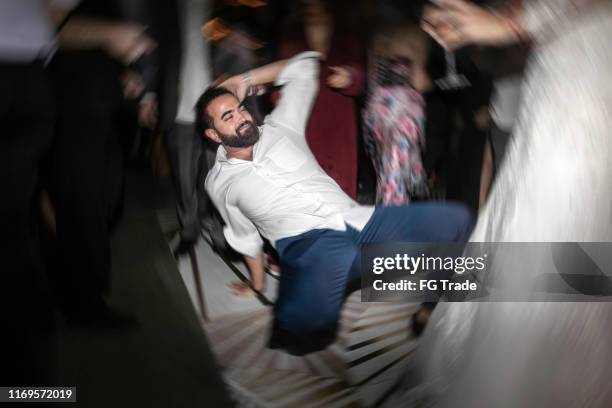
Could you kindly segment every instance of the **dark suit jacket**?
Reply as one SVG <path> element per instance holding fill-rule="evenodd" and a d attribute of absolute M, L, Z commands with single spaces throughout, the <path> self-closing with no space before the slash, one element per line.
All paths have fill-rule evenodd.
<path fill-rule="evenodd" d="M 178 87 L 182 49 L 179 13 L 179 0 L 121 0 L 120 10 L 125 19 L 142 24 L 147 27 L 147 33 L 156 41 L 157 46 L 154 52 L 137 61 L 135 68 L 142 73 L 146 83 L 146 92 L 153 92 L 157 95 L 159 107 L 159 115 L 158 128 L 163 131 L 168 131 L 173 124 L 176 115 L 178 103 Z"/>

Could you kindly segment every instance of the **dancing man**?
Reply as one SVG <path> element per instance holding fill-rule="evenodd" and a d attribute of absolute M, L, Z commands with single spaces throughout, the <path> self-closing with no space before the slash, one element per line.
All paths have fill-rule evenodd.
<path fill-rule="evenodd" d="M 361 244 L 392 241 L 431 242 L 461 242 L 468 239 L 473 224 L 471 212 L 456 204 L 414 204 L 407 206 L 373 208 L 359 205 L 345 194 L 335 181 L 322 170 L 307 145 L 304 134 L 310 110 L 318 90 L 318 53 L 306 52 L 287 60 L 279 61 L 228 79 L 218 87 L 208 89 L 200 98 L 196 106 L 198 131 L 220 145 L 214 166 L 206 180 L 206 189 L 226 223 L 224 234 L 229 244 L 244 256 L 251 275 L 251 284 L 237 283 L 233 286 L 235 294 L 247 296 L 263 289 L 264 268 L 262 250 L 262 236 L 268 239 L 279 253 L 281 269 L 278 297 L 274 307 L 274 319 L 270 347 L 284 349 L 293 354 L 300 355 L 323 349 L 334 341 L 341 308 L 347 289 L 360 280 L 359 257 Z M 262 126 L 255 126 L 251 115 L 242 103 L 244 98 L 268 84 L 282 86 L 281 99 L 272 113 L 266 117 Z"/>

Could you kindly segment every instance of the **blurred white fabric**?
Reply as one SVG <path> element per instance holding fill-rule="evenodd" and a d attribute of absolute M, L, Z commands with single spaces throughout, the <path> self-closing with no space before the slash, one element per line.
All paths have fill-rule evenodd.
<path fill-rule="evenodd" d="M 503 165 L 471 239 L 475 242 L 612 242 L 612 6 L 610 1 L 600 1 L 578 10 L 572 0 L 537 0 L 526 3 L 525 24 L 537 41 L 526 73 L 519 119 Z M 422 339 L 419 352 L 419 371 L 423 376 L 420 387 L 403 395 L 404 401 L 418 401 L 425 406 L 514 407 L 612 407 L 612 303 L 445 303 L 438 306 Z M 519 260 L 501 266 L 503 273 L 511 274 L 513 268 L 529 268 Z M 550 262 L 551 253 L 541 254 L 541 262 Z M 533 274 L 538 275 L 538 268 L 531 268 Z"/>

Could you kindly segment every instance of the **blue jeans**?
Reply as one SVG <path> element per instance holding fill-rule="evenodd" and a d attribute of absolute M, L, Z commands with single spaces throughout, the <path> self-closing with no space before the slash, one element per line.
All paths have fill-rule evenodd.
<path fill-rule="evenodd" d="M 460 204 L 438 203 L 416 203 L 408 206 L 388 207 L 378 207 L 361 232 L 349 227 L 344 231 L 324 229 L 310 231 L 300 235 L 279 240 L 275 245 L 280 257 L 281 273 L 278 296 L 274 309 L 274 320 L 270 344 L 270 348 L 282 348 L 292 354 L 301 355 L 324 349 L 335 340 L 341 308 L 346 296 L 347 288 L 357 286 L 360 280 L 359 253 L 362 244 L 384 242 L 464 242 L 468 239 L 474 224 L 474 218 L 470 210 Z"/>

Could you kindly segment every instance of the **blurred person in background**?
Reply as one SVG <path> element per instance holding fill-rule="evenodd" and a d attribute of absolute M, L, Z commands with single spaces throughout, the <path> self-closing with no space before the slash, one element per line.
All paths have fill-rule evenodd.
<path fill-rule="evenodd" d="M 488 57 L 492 59 L 493 89 L 489 110 L 490 124 L 489 133 L 485 148 L 485 156 L 483 160 L 483 168 L 481 176 L 481 186 L 479 204 L 479 209 L 484 206 L 496 173 L 500 171 L 513 128 L 517 120 L 521 97 L 521 90 L 523 83 L 523 71 L 526 61 L 526 55 L 529 49 L 529 44 L 522 44 L 518 46 L 499 48 Z"/>
<path fill-rule="evenodd" d="M 168 38 L 168 30 L 160 31 L 161 47 L 165 56 L 164 64 L 166 75 L 163 79 L 161 94 L 164 114 L 160 129 L 164 134 L 165 143 L 170 161 L 175 193 L 177 215 L 180 226 L 180 240 L 174 250 L 175 257 L 184 254 L 191 249 L 199 237 L 205 216 L 210 218 L 212 213 L 211 205 L 203 190 L 203 181 L 208 167 L 207 163 L 214 158 L 202 139 L 196 134 L 194 124 L 194 106 L 202 90 L 207 87 L 211 79 L 211 71 L 209 49 L 203 28 L 209 16 L 211 4 L 210 0 L 176 0 L 172 29 Z"/>
<path fill-rule="evenodd" d="M 358 151 L 359 118 L 356 98 L 361 95 L 365 84 L 365 43 L 354 27 L 360 27 L 361 20 L 354 12 L 358 9 L 353 3 L 342 1 L 310 0 L 298 0 L 296 11 L 288 20 L 279 43 L 278 59 L 287 58 L 305 50 L 318 51 L 322 56 L 322 64 L 320 72 L 320 91 L 317 97 L 307 126 L 306 139 L 311 150 L 326 173 L 331 176 L 352 199 L 357 198 Z"/>
<path fill-rule="evenodd" d="M 483 49 L 476 58 L 480 60 L 478 64 L 493 75 L 493 90 L 489 110 L 490 124 L 481 179 L 480 201 L 479 208 L 483 207 L 485 203 L 496 173 L 499 172 L 513 128 L 518 119 L 518 115 L 521 97 L 521 90 L 523 83 L 523 75 L 530 46 L 529 42 L 501 47 Z M 504 7 L 511 7 L 517 0 L 492 1 L 490 6 L 500 9 Z"/>
<path fill-rule="evenodd" d="M 606 0 L 532 0 L 503 12 L 493 12 L 462 0 L 440 0 L 426 14 L 423 25 L 442 44 L 451 49 L 470 44 L 499 46 L 528 41 L 533 43 L 531 58 L 526 74 L 519 117 L 500 172 L 471 239 L 475 242 L 612 242 L 612 137 L 612 91 L 609 74 L 612 70 L 612 3 Z M 612 346 L 608 340 L 612 332 L 612 306 L 608 303 L 557 303 L 483 302 L 477 303 L 450 303 L 439 305 L 432 317 L 419 351 L 423 380 L 420 390 L 425 391 L 428 403 L 440 406 L 506 407 L 525 406 L 577 406 L 606 407 L 612 405 L 612 391 L 610 387 Z M 533 265 L 551 263 L 551 253 L 543 251 L 538 259 L 530 258 L 527 266 L 516 260 L 496 263 L 495 279 L 505 279 L 517 269 L 524 268 L 537 279 L 541 270 Z M 404 396 L 413 401 L 419 391 L 414 390 Z M 541 291 L 555 293 L 555 288 L 541 287 Z"/>
<path fill-rule="evenodd" d="M 124 98 L 121 79 L 127 68 L 156 47 L 142 25 L 124 20 L 119 6 L 114 1 L 84 0 L 63 26 L 59 34 L 61 51 L 52 62 L 51 69 L 57 86 L 58 114 L 54 144 L 50 155 L 47 183 L 56 218 L 56 258 L 52 260 L 52 281 L 59 295 L 60 302 L 69 322 L 81 325 L 124 325 L 130 321 L 106 305 L 105 295 L 110 288 L 110 230 L 122 207 L 123 187 L 122 153 L 118 139 L 121 132 L 119 117 Z"/>
<path fill-rule="evenodd" d="M 178 240 L 173 248 L 174 257 L 178 257 L 189 252 L 198 240 L 202 227 L 212 228 L 213 208 L 203 188 L 203 180 L 214 157 L 214 151 L 204 140 L 195 133 L 193 108 L 201 91 L 207 87 L 211 79 L 211 71 L 209 41 L 217 40 L 209 23 L 213 1 L 206 0 L 175 0 L 153 3 L 141 0 L 132 0 L 120 4 L 123 15 L 147 26 L 147 31 L 158 45 L 151 54 L 156 58 L 144 58 L 138 62 L 156 73 L 145 90 L 140 103 L 139 120 L 146 125 L 150 124 L 163 140 L 170 166 L 175 193 L 176 211 L 179 224 Z M 152 158 L 159 160 L 153 166 L 160 166 L 160 156 Z M 151 112 L 158 113 L 148 121 Z"/>
<path fill-rule="evenodd" d="M 422 93 L 432 88 L 426 68 L 428 38 L 418 25 L 418 13 L 409 16 L 401 7 L 388 4 L 380 4 L 380 13 L 375 22 L 377 24 L 370 49 L 370 62 L 368 92 L 363 113 L 364 135 L 367 150 L 373 162 L 377 175 L 376 203 L 380 205 L 395 205 L 408 204 L 413 198 L 422 199 L 428 195 L 428 182 L 422 161 L 422 152 L 425 147 L 425 100 Z"/>
<path fill-rule="evenodd" d="M 426 70 L 433 85 L 424 92 L 426 119 L 425 130 L 426 148 L 423 154 L 423 163 L 425 171 L 429 178 L 430 198 L 458 200 L 477 210 L 479 202 L 480 181 L 488 127 L 488 108 L 491 91 L 491 83 L 490 74 L 477 66 L 471 50 L 455 50 L 451 53 L 447 52 L 433 40 L 429 38 Z M 454 73 L 465 80 L 463 84 L 454 84 L 449 79 Z"/>
<path fill-rule="evenodd" d="M 431 120 L 445 120 L 449 122 L 451 127 L 446 139 L 447 163 L 445 178 L 446 198 L 461 201 L 477 212 L 479 204 L 480 185 L 483 159 L 485 154 L 485 147 L 489 127 L 488 114 L 492 85 L 490 74 L 482 70 L 475 62 L 470 52 L 462 50 L 455 53 L 457 71 L 468 79 L 470 85 L 464 88 L 444 90 L 439 90 L 446 108 L 446 115 Z"/>
<path fill-rule="evenodd" d="M 0 385 L 47 385 L 50 368 L 44 354 L 49 352 L 42 348 L 49 334 L 52 321 L 51 304 L 37 239 L 36 197 L 39 186 L 39 167 L 43 156 L 52 144 L 56 108 L 52 84 L 46 67 L 55 50 L 55 31 L 78 1 L 68 0 L 24 0 L 18 1 L 2 0 L 0 4 L 0 142 L 0 187 L 3 191 L 0 206 L 0 224 L 3 228 L 0 243 L 0 278 L 3 337 L 5 341 Z"/>

